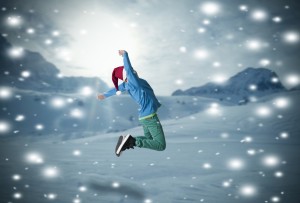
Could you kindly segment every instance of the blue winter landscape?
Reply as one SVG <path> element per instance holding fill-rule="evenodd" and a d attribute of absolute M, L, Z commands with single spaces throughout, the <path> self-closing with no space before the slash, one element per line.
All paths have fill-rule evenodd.
<path fill-rule="evenodd" d="M 136 203 L 168 203 L 193 202 L 216 203 L 271 203 L 275 202 L 300 203 L 299 165 L 300 153 L 300 126 L 299 105 L 300 99 L 299 44 L 300 40 L 299 19 L 299 5 L 296 0 L 250 1 L 198 1 L 156 1 L 130 0 L 96 1 L 62 1 L 14 0 L 0 2 L 0 199 L 4 203 L 44 203 L 48 202 L 69 203 L 121 202 Z M 152 87 L 162 105 L 158 112 L 166 137 L 167 147 L 163 152 L 137 148 L 124 151 L 120 157 L 115 156 L 115 145 L 120 135 L 143 135 L 143 128 L 139 125 L 138 106 L 127 93 L 99 101 L 96 96 L 114 87 L 111 78 L 112 69 L 123 64 L 122 58 L 117 54 L 119 49 L 127 49 L 132 64 L 140 77 L 146 79 Z"/>

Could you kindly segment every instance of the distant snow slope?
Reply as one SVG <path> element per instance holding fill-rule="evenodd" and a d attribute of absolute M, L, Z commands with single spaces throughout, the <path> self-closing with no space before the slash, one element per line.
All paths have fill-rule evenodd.
<path fill-rule="evenodd" d="M 279 92 L 286 91 L 285 87 L 281 83 L 276 73 L 268 69 L 262 68 L 247 68 L 228 79 L 224 84 L 208 83 L 205 85 L 198 87 L 194 87 L 184 91 L 180 90 L 175 91 L 172 95 L 181 95 L 200 96 L 205 97 L 216 98 L 222 101 L 229 101 L 236 104 L 242 103 L 246 103 L 254 97 L 259 97 L 268 95 Z"/>
<path fill-rule="evenodd" d="M 160 152 L 137 148 L 125 152 L 119 157 L 114 156 L 114 148 L 120 132 L 100 133 L 80 139 L 64 140 L 65 132 L 60 135 L 39 137 L 35 136 L 9 136 L 1 137 L 0 144 L 0 179 L 0 197 L 3 202 L 85 202 L 94 203 L 98 202 L 163 203 L 198 202 L 218 203 L 253 202 L 269 203 L 273 202 L 294 203 L 300 202 L 299 187 L 300 132 L 298 106 L 300 95 L 298 91 L 274 94 L 257 102 L 242 106 L 221 106 L 216 103 L 209 102 L 200 112 L 183 117 L 179 116 L 174 118 L 162 121 L 167 141 L 166 151 Z M 190 102 L 202 103 L 201 99 L 194 101 L 187 100 L 183 97 L 177 97 L 178 103 L 172 105 L 173 115 L 180 114 L 183 101 Z M 122 134 L 143 135 L 141 126 L 123 131 Z M 110 100 L 115 105 L 121 102 L 117 96 L 116 101 Z M 101 105 L 111 105 L 105 102 Z"/>
<path fill-rule="evenodd" d="M 128 95 L 114 96 L 101 101 L 96 98 L 97 92 L 93 91 L 88 95 L 78 93 L 74 94 L 53 93 L 22 90 L 8 88 L 7 90 L 12 96 L 9 98 L 1 100 L 2 112 L 0 120 L 4 120 L 9 123 L 11 127 L 9 131 L 1 135 L 3 136 L 8 135 L 12 136 L 19 135 L 40 135 L 71 133 L 64 139 L 86 136 L 91 136 L 98 132 L 116 132 L 125 130 L 139 125 L 138 118 L 138 105 Z M 162 106 L 158 112 L 161 120 L 178 118 L 196 113 L 206 108 L 211 103 L 215 101 L 212 99 L 206 99 L 198 97 L 182 96 L 178 97 L 158 97 L 162 104 Z"/>

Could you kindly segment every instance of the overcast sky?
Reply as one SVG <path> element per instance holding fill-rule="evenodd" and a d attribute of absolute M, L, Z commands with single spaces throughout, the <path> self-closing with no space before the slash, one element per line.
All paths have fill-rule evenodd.
<path fill-rule="evenodd" d="M 146 79 L 158 95 L 169 95 L 177 89 L 185 89 L 195 86 L 199 86 L 211 81 L 220 82 L 242 70 L 248 67 L 265 67 L 277 72 L 286 86 L 292 85 L 287 82 L 288 77 L 300 75 L 299 64 L 299 12 L 300 8 L 296 0 L 253 0 L 243 1 L 233 0 L 211 1 L 190 0 L 166 1 L 152 0 L 113 0 L 109 1 L 93 0 L 82 1 L 78 0 L 53 0 L 49 1 L 35 0 L 15 0 L 5 1 L 0 2 L 1 34 L 16 46 L 39 52 L 49 61 L 55 64 L 65 76 L 98 76 L 112 87 L 111 74 L 113 68 L 122 64 L 122 60 L 117 53 L 118 48 L 128 50 L 132 64 L 142 78 Z"/>

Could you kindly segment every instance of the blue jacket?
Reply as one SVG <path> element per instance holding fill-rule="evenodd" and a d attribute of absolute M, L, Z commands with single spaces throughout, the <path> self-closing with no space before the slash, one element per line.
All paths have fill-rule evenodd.
<path fill-rule="evenodd" d="M 124 67 L 126 71 L 127 77 L 127 82 L 124 82 L 118 86 L 120 91 L 122 92 L 126 90 L 133 99 L 139 106 L 139 119 L 142 119 L 157 112 L 158 109 L 161 105 L 157 99 L 155 95 L 153 90 L 146 80 L 139 78 L 137 74 L 133 69 L 130 62 L 127 51 L 125 52 L 123 56 Z M 104 97 L 109 97 L 115 95 L 116 93 L 116 89 L 114 88 L 104 93 Z"/>

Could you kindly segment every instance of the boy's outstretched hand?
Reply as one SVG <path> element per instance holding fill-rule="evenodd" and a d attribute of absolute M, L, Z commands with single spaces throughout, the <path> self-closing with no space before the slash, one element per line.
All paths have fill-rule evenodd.
<path fill-rule="evenodd" d="M 102 94 L 98 94 L 97 97 L 99 100 L 104 100 L 105 98 L 106 97 Z"/>
<path fill-rule="evenodd" d="M 119 50 L 118 53 L 119 51 L 119 55 L 123 57 L 123 56 L 125 52 L 125 50 Z"/>

